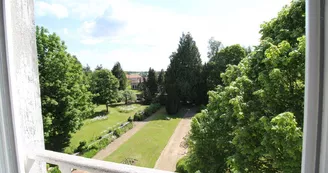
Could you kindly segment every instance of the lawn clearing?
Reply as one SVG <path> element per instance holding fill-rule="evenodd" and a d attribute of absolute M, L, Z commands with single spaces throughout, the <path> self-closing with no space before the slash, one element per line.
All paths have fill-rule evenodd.
<path fill-rule="evenodd" d="M 126 142 L 122 145 L 115 151 L 104 160 L 109 161 L 120 163 L 123 163 L 146 167 L 153 168 L 162 151 L 165 147 L 167 143 L 181 119 L 185 112 L 184 110 L 180 111 L 176 116 L 170 116 L 171 117 L 170 121 L 165 119 L 169 116 L 166 114 L 165 108 L 159 109 L 159 111 L 155 113 L 153 119 L 150 121 L 139 131 Z"/>
<path fill-rule="evenodd" d="M 69 147 L 67 147 L 65 151 L 67 152 L 76 148 L 79 144 L 79 142 L 84 140 L 88 142 L 89 141 L 94 139 L 102 134 L 103 134 L 107 133 L 107 129 L 122 124 L 120 123 L 126 122 L 129 116 L 133 116 L 137 111 L 142 110 L 146 107 L 146 106 L 138 104 L 131 104 L 136 107 L 136 109 L 130 112 L 126 113 L 122 113 L 117 110 L 117 106 L 115 106 L 109 107 L 110 114 L 109 114 L 107 119 L 93 121 L 92 119 L 88 119 L 84 121 L 84 124 L 79 131 L 78 131 L 74 134 L 72 134 L 71 142 Z M 95 110 L 95 112 L 101 112 L 102 110 L 106 110 L 106 106 L 104 105 L 99 105 Z"/>

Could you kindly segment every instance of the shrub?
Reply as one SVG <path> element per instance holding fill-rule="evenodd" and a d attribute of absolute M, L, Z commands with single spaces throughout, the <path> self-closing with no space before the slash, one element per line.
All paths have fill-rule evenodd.
<path fill-rule="evenodd" d="M 130 116 L 127 121 L 130 122 L 134 121 L 132 120 L 134 119 Z"/>
<path fill-rule="evenodd" d="M 87 149 L 87 145 L 86 141 L 81 141 L 80 140 L 79 145 L 75 150 L 74 152 L 82 152 Z"/>
<path fill-rule="evenodd" d="M 61 173 L 61 172 L 58 167 L 59 166 L 54 166 L 56 167 L 52 167 L 48 169 L 48 173 Z"/>
<path fill-rule="evenodd" d="M 118 128 L 114 130 L 114 135 L 118 137 L 119 137 L 123 134 L 122 133 L 121 129 Z"/>
<path fill-rule="evenodd" d="M 142 121 L 144 118 L 144 112 L 140 111 L 139 111 L 135 113 L 133 120 L 136 121 Z"/>
<path fill-rule="evenodd" d="M 84 152 L 82 156 L 87 158 L 91 158 L 96 155 L 96 153 L 100 150 L 94 149 L 90 149 L 92 150 L 89 150 L 85 152 Z"/>
<path fill-rule="evenodd" d="M 113 131 L 114 130 L 110 129 L 109 128 L 108 133 L 112 133 Z"/>
<path fill-rule="evenodd" d="M 186 161 L 187 157 L 186 156 L 182 158 L 177 162 L 176 167 L 176 171 L 174 172 L 183 173 L 188 173 L 187 168 Z"/>
<path fill-rule="evenodd" d="M 136 121 L 141 121 L 145 119 L 146 118 L 147 118 L 154 113 L 159 109 L 160 109 L 161 105 L 158 103 L 154 104 L 149 105 L 143 112 L 138 111 L 140 112 L 135 113 L 133 120 Z"/>
<path fill-rule="evenodd" d="M 87 158 L 91 158 L 98 153 L 101 149 L 105 148 L 108 144 L 112 142 L 112 139 L 107 138 L 103 138 L 98 142 L 96 143 L 91 146 L 90 146 L 84 151 L 83 152 L 82 156 Z"/>

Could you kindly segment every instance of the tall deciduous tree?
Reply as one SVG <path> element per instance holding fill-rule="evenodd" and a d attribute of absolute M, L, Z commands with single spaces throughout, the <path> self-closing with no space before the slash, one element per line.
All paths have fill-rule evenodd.
<path fill-rule="evenodd" d="M 92 93 L 95 95 L 93 99 L 95 104 L 105 104 L 115 102 L 118 98 L 118 94 L 119 82 L 117 78 L 107 69 L 106 69 L 100 68 L 102 69 L 96 70 L 93 72 L 91 85 Z"/>
<path fill-rule="evenodd" d="M 198 99 L 197 91 L 199 86 L 202 65 L 201 62 L 200 54 L 196 45 L 196 43 L 193 39 L 190 33 L 182 34 L 177 51 L 173 53 L 170 57 L 170 64 L 167 69 L 165 77 L 166 89 L 168 96 L 168 100 L 167 109 L 170 110 L 169 106 L 171 105 L 173 109 L 169 112 L 173 113 L 177 111 L 176 106 L 172 105 L 174 103 L 179 103 L 177 100 L 173 101 L 169 99 L 172 98 L 178 99 L 185 103 L 188 102 L 192 103 L 196 103 Z M 172 96 L 176 94 L 176 96 Z"/>
<path fill-rule="evenodd" d="M 209 92 L 209 103 L 206 110 L 192 120 L 192 127 L 190 137 L 189 156 L 187 160 L 189 172 L 194 172 L 198 170 L 202 172 L 300 172 L 301 166 L 302 137 L 304 88 L 305 50 L 304 21 L 305 4 L 304 0 L 295 0 L 281 11 L 276 18 L 262 25 L 262 41 L 247 58 L 242 59 L 238 65 L 228 65 L 227 70 L 221 75 L 223 84 L 218 86 L 214 91 Z"/>
<path fill-rule="evenodd" d="M 219 51 L 216 55 L 211 58 L 207 65 L 208 78 L 207 79 L 207 86 L 208 90 L 213 90 L 218 85 L 222 85 L 223 83 L 220 74 L 226 71 L 227 65 L 237 65 L 246 55 L 244 48 L 242 47 L 238 44 L 234 45 L 232 45 L 224 48 Z"/>
<path fill-rule="evenodd" d="M 128 84 L 127 78 L 125 72 L 123 71 L 119 62 L 117 62 L 114 66 L 112 70 L 112 74 L 119 80 L 119 90 L 125 90 Z"/>
<path fill-rule="evenodd" d="M 47 149 L 58 151 L 63 151 L 63 149 L 69 145 L 71 135 L 70 134 L 75 132 L 81 125 L 83 119 L 93 114 L 92 94 L 88 90 L 88 85 L 85 84 L 85 75 L 83 71 L 82 66 L 75 56 L 71 56 L 67 51 L 64 42 L 55 34 L 49 34 L 48 30 L 43 27 L 36 26 L 36 31 L 37 47 L 39 67 L 42 109 L 45 144 Z"/>
<path fill-rule="evenodd" d="M 137 98 L 135 93 L 131 90 L 122 90 L 124 91 L 120 91 L 120 95 L 122 98 L 123 101 L 124 99 L 125 104 L 128 104 L 129 101 L 135 101 Z"/>

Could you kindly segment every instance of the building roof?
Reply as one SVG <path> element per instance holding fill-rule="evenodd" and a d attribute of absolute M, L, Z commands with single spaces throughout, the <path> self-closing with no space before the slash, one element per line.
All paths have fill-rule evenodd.
<path fill-rule="evenodd" d="M 129 79 L 141 78 L 143 77 L 138 74 L 132 74 L 128 75 L 127 73 L 126 77 Z"/>

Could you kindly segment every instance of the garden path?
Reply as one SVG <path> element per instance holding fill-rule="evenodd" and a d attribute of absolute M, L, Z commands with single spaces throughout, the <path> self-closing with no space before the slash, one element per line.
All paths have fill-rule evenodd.
<path fill-rule="evenodd" d="M 187 147 L 186 146 L 184 137 L 187 136 L 191 128 L 191 117 L 193 117 L 196 113 L 197 108 L 192 108 L 185 114 L 183 119 L 180 121 L 178 125 L 166 146 L 162 152 L 156 163 L 154 168 L 157 169 L 163 170 L 170 171 L 174 172 L 175 170 L 177 161 L 185 155 L 186 155 L 187 151 Z"/>

